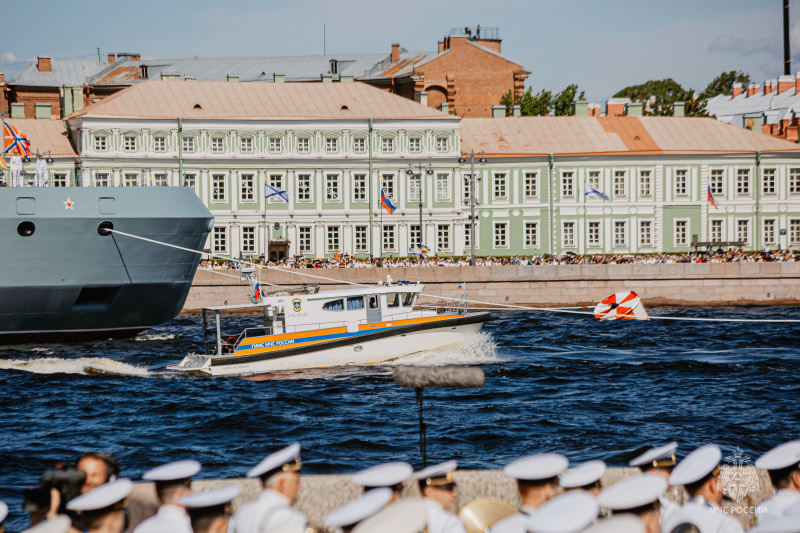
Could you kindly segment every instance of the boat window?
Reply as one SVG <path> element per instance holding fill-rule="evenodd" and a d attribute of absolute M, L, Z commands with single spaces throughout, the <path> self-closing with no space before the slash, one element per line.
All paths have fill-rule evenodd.
<path fill-rule="evenodd" d="M 387 306 L 390 307 L 399 307 L 401 302 L 401 298 L 399 293 L 391 293 L 386 295 L 387 299 Z"/>
<path fill-rule="evenodd" d="M 359 310 L 364 309 L 364 297 L 347 297 L 347 310 Z"/>
<path fill-rule="evenodd" d="M 327 302 L 323 305 L 323 310 L 330 311 L 340 311 L 344 310 L 344 302 L 342 299 L 340 299 Z"/>
<path fill-rule="evenodd" d="M 403 306 L 406 307 L 413 307 L 415 299 L 415 293 L 409 292 L 405 293 L 404 297 Z"/>
<path fill-rule="evenodd" d="M 372 309 L 377 309 L 379 308 L 379 304 L 378 297 L 377 295 L 370 295 L 369 298 L 369 308 Z"/>

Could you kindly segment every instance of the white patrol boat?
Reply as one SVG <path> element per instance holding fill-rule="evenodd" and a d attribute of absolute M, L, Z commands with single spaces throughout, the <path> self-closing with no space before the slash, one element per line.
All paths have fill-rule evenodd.
<path fill-rule="evenodd" d="M 375 286 L 320 292 L 317 285 L 266 294 L 251 304 L 202 308 L 203 319 L 205 355 L 187 355 L 179 364 L 167 366 L 168 370 L 215 375 L 246 374 L 285 370 L 377 363 L 459 342 L 479 332 L 491 315 L 487 312 L 469 313 L 465 294 L 457 297 L 444 309 L 413 309 L 425 285 L 403 282 L 393 283 L 388 275 L 386 281 Z M 236 336 L 226 335 L 220 323 L 220 312 L 253 307 L 263 308 L 263 327 L 246 329 Z M 208 312 L 214 312 L 214 329 L 209 329 Z"/>

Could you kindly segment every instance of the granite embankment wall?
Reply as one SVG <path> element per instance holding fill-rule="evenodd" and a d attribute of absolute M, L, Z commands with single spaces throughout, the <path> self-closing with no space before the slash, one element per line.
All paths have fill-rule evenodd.
<path fill-rule="evenodd" d="M 342 282 L 373 284 L 389 275 L 395 280 L 419 281 L 427 285 L 424 293 L 449 299 L 456 295 L 459 282 L 467 282 L 468 299 L 495 304 L 517 304 L 539 306 L 570 306 L 593 305 L 615 292 L 633 289 L 648 306 L 797 305 L 800 298 L 800 263 L 707 263 L 703 264 L 659 264 L 447 267 L 419 268 L 258 270 L 260 281 L 285 286 L 319 283 L 322 290 L 346 287 Z M 247 285 L 235 277 L 236 271 L 210 271 L 199 269 L 185 305 L 185 312 L 204 306 L 243 304 L 249 302 Z M 437 298 L 423 297 L 419 303 L 435 303 Z M 297 275 L 308 274 L 336 280 L 330 281 Z M 262 291 L 272 290 L 270 286 L 263 286 Z"/>

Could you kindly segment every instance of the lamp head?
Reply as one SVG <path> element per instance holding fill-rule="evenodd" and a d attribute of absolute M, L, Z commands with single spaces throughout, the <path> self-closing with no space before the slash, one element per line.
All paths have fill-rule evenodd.
<path fill-rule="evenodd" d="M 457 161 L 460 164 L 464 164 L 466 163 L 466 159 L 463 157 L 459 157 Z"/>
<path fill-rule="evenodd" d="M 486 158 L 482 156 L 479 160 L 479 164 L 484 165 L 487 163 L 487 159 Z"/>
<path fill-rule="evenodd" d="M 409 167 L 406 171 L 406 174 L 410 176 L 414 174 L 413 170 L 410 168 Z"/>

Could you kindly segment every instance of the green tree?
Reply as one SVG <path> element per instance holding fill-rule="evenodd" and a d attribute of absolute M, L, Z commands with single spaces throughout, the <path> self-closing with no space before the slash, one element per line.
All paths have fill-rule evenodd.
<path fill-rule="evenodd" d="M 673 104 L 677 102 L 684 102 L 684 110 L 685 116 L 708 116 L 706 109 L 706 99 L 701 95 L 695 96 L 694 91 L 690 89 L 686 89 L 670 78 L 662 80 L 651 80 L 639 85 L 629 86 L 617 92 L 613 97 L 626 97 L 645 106 L 649 104 L 649 109 L 644 112 L 645 115 L 660 116 L 671 116 L 673 112 Z"/>
<path fill-rule="evenodd" d="M 521 113 L 525 116 L 547 116 L 551 114 L 553 109 L 553 99 L 552 92 L 544 89 L 538 93 L 534 95 L 531 88 L 529 88 L 523 97 Z"/>
<path fill-rule="evenodd" d="M 740 71 L 723 72 L 715 78 L 709 84 L 704 90 L 702 95 L 706 100 L 721 94 L 728 95 L 732 94 L 732 87 L 734 83 L 741 83 L 744 88 L 751 83 L 751 79 L 749 75 Z"/>
<path fill-rule="evenodd" d="M 499 103 L 506 106 L 506 116 L 512 115 L 512 105 L 520 105 L 521 109 L 520 111 L 522 116 L 548 116 L 553 114 L 560 115 L 569 115 L 571 112 L 571 104 L 576 98 L 581 100 L 586 96 L 583 90 L 578 95 L 578 86 L 573 84 L 569 86 L 555 96 L 551 91 L 544 89 L 537 93 L 533 93 L 532 88 L 528 88 L 521 98 L 514 98 L 510 89 L 504 94 Z"/>
<path fill-rule="evenodd" d="M 578 92 L 578 84 L 570 84 L 553 98 L 553 106 L 556 116 L 564 116 L 572 114 L 572 103 L 575 101 L 582 101 L 585 97 L 585 92 L 583 91 Z"/>

